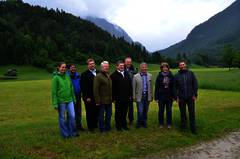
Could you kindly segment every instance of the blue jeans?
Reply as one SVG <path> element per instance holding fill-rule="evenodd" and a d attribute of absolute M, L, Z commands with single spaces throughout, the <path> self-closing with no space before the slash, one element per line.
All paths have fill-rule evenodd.
<path fill-rule="evenodd" d="M 59 124 L 60 130 L 62 136 L 65 137 L 75 136 L 77 133 L 76 134 L 75 121 L 75 115 L 74 106 L 73 102 L 68 102 L 70 103 L 62 103 L 58 105 L 59 120 Z M 67 111 L 67 116 L 66 114 Z"/>
<path fill-rule="evenodd" d="M 143 97 L 141 101 L 142 102 L 137 102 L 137 127 L 142 127 L 140 126 L 146 127 L 147 125 L 147 115 L 149 107 L 149 102 L 146 97 Z"/>
<path fill-rule="evenodd" d="M 111 125 L 110 127 L 111 122 L 112 110 L 112 105 L 110 104 L 102 104 L 104 105 L 100 105 L 99 108 L 99 113 L 98 118 L 99 124 L 99 128 L 101 132 L 108 131 L 111 129 Z"/>

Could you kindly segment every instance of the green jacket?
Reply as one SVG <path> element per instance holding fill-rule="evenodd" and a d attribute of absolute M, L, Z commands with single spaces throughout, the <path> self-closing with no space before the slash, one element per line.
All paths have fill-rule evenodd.
<path fill-rule="evenodd" d="M 94 85 L 93 89 L 94 93 L 94 96 L 96 104 L 111 104 L 112 102 L 112 82 L 108 74 L 106 74 L 102 72 L 99 72 L 94 79 Z"/>
<path fill-rule="evenodd" d="M 53 107 L 57 108 L 58 106 L 58 104 L 64 103 L 68 103 L 72 101 L 75 102 L 75 98 L 74 91 L 72 84 L 72 82 L 70 78 L 67 74 L 62 74 L 58 72 L 54 72 L 53 74 L 52 83 L 52 103 Z"/>

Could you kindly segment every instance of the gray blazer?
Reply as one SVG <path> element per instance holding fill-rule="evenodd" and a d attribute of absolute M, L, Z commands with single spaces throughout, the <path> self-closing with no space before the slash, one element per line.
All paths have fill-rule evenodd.
<path fill-rule="evenodd" d="M 142 78 L 140 74 L 141 73 L 136 73 L 138 74 L 134 75 L 133 80 L 133 99 L 137 100 L 135 101 L 137 102 L 141 102 L 142 96 L 142 88 L 143 90 L 142 82 Z M 148 93 L 148 101 L 152 101 L 153 99 L 153 92 L 152 79 L 152 75 L 149 73 L 147 73 L 147 77 Z"/>

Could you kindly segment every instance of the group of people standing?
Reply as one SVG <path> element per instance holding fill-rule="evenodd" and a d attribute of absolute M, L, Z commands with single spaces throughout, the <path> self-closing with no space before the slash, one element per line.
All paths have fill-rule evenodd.
<path fill-rule="evenodd" d="M 158 117 L 159 121 L 159 128 L 164 128 L 164 113 L 166 108 L 167 122 L 167 128 L 170 129 L 172 124 L 172 105 L 174 100 L 178 103 L 181 116 L 181 128 L 185 129 L 187 126 L 186 106 L 188 106 L 190 125 L 190 129 L 192 133 L 196 134 L 195 117 L 195 101 L 197 97 L 197 92 L 198 88 L 197 84 L 197 80 L 193 72 L 187 69 L 185 61 L 179 61 L 179 71 L 175 76 L 171 73 L 169 65 L 166 63 L 161 63 L 159 75 L 157 76 L 155 84 L 155 92 L 153 97 L 153 84 L 152 75 L 147 72 L 149 66 L 145 63 L 141 63 L 139 72 L 132 66 L 132 58 L 128 57 L 123 61 L 117 61 L 116 65 L 116 69 L 111 75 L 109 69 L 109 63 L 106 61 L 102 61 L 99 72 L 95 67 L 95 61 L 92 59 L 88 59 L 87 62 L 88 69 L 80 75 L 77 72 L 75 64 L 70 64 L 68 70 L 65 62 L 63 62 L 58 65 L 57 71 L 53 73 L 52 86 L 52 103 L 55 109 L 58 110 L 59 118 L 59 124 L 61 135 L 66 138 L 78 136 L 77 130 L 84 130 L 82 123 L 82 109 L 81 98 L 85 105 L 87 126 L 89 131 L 94 131 L 98 128 L 102 134 L 111 130 L 112 104 L 113 102 L 115 106 L 115 126 L 117 131 L 129 131 L 129 126 L 133 126 L 134 114 L 134 109 L 133 102 L 136 102 L 137 110 L 137 117 L 136 128 L 142 127 L 147 128 L 147 115 L 150 103 L 154 97 L 159 107 Z"/>

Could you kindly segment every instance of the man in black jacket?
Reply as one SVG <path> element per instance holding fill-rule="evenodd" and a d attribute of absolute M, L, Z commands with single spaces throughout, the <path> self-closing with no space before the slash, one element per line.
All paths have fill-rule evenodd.
<path fill-rule="evenodd" d="M 98 127 L 98 119 L 97 121 L 98 115 L 98 107 L 97 107 L 94 99 L 93 88 L 93 84 L 94 78 L 98 72 L 95 68 L 95 63 L 93 59 L 88 59 L 87 62 L 88 66 L 88 70 L 82 73 L 81 78 L 82 96 L 85 105 L 86 113 L 87 125 L 89 130 L 91 131 L 95 131 L 93 130 Z"/>
<path fill-rule="evenodd" d="M 198 94 L 198 83 L 196 78 L 193 72 L 192 72 L 186 68 L 186 62 L 182 61 L 180 61 L 179 64 L 179 70 L 174 79 L 175 79 L 174 85 L 175 91 L 175 97 L 179 106 L 181 117 L 181 128 L 185 129 L 186 127 L 186 123 L 187 119 L 186 114 L 186 104 L 188 107 L 189 117 L 191 133 L 196 134 L 195 115 L 195 102 L 197 98 Z"/>
<path fill-rule="evenodd" d="M 133 77 L 134 75 L 138 73 L 138 72 L 134 67 L 132 64 L 132 59 L 130 57 L 126 57 L 125 60 L 125 70 L 129 75 L 132 83 Z M 134 116 L 134 112 L 133 101 L 130 101 L 129 104 L 128 109 L 128 113 L 129 125 L 132 126 L 133 124 Z"/>
<path fill-rule="evenodd" d="M 124 62 L 122 61 L 118 61 L 116 65 L 117 69 L 115 72 L 111 74 L 112 84 L 112 92 L 113 100 L 115 103 L 115 119 L 116 129 L 119 131 L 125 130 L 129 130 L 128 126 L 127 128 L 127 123 L 126 119 L 128 107 L 132 99 L 132 89 L 131 80 L 129 74 L 125 71 L 124 70 Z"/>

